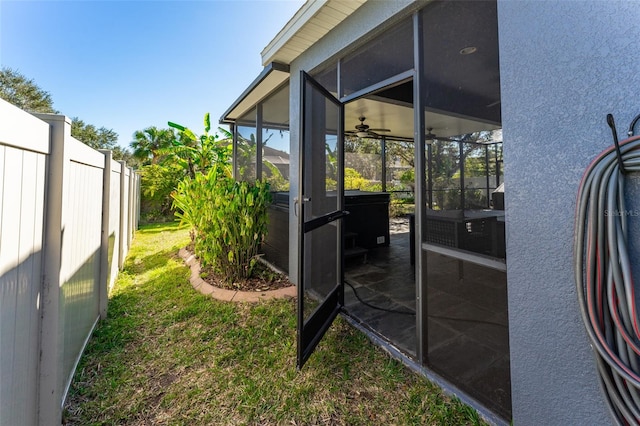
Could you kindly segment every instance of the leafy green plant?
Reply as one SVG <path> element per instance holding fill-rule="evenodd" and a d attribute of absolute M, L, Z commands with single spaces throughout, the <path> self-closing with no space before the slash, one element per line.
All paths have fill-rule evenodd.
<path fill-rule="evenodd" d="M 174 164 L 161 165 L 157 164 L 149 164 L 141 167 L 139 171 L 141 178 L 141 215 L 144 221 L 152 221 L 159 220 L 173 216 L 171 211 L 172 201 L 171 194 L 184 176 L 184 172 L 181 168 Z"/>
<path fill-rule="evenodd" d="M 241 179 L 249 181 L 255 179 L 256 173 L 257 143 L 255 134 L 251 133 L 248 138 L 238 134 L 237 147 L 237 176 Z"/>
<path fill-rule="evenodd" d="M 230 283 L 241 281 L 251 276 L 256 260 L 259 248 L 267 231 L 267 208 L 270 201 L 269 184 L 263 181 L 249 182 L 239 182 L 225 176 L 220 176 L 213 168 L 205 175 L 200 173 L 193 180 L 187 179 L 181 183 L 174 195 L 174 206 L 181 210 L 175 214 L 183 221 L 191 225 L 194 230 L 192 236 L 195 252 L 204 267 L 211 267 Z"/>
<path fill-rule="evenodd" d="M 134 140 L 129 144 L 133 151 L 133 156 L 144 164 L 160 164 L 164 159 L 164 153 L 171 144 L 175 136 L 174 129 L 160 129 L 154 126 L 151 126 L 134 133 Z"/>
<path fill-rule="evenodd" d="M 404 199 L 392 198 L 391 202 L 389 206 L 389 213 L 390 217 L 403 217 L 410 213 L 413 213 L 415 209 L 413 198 L 409 199 Z"/>
<path fill-rule="evenodd" d="M 198 173 L 202 174 L 206 174 L 211 167 L 217 168 L 219 172 L 221 172 L 230 177 L 232 173 L 231 165 L 232 143 L 230 139 L 226 138 L 218 140 L 218 134 L 208 134 L 211 128 L 210 121 L 210 116 L 208 112 L 204 118 L 205 133 L 198 137 L 189 129 L 176 123 L 168 122 L 169 126 L 178 130 L 179 134 L 178 139 L 174 140 L 172 146 L 163 151 L 171 156 L 172 160 L 186 170 L 189 177 L 194 178 Z"/>
<path fill-rule="evenodd" d="M 352 168 L 346 167 L 344 170 L 344 187 L 346 190 L 353 189 L 362 189 L 368 184 L 368 180 L 362 177 L 360 173 Z"/>
<path fill-rule="evenodd" d="M 179 219 L 193 228 L 191 234 L 195 252 L 204 267 L 211 267 L 229 283 L 241 281 L 251 276 L 256 262 L 256 255 L 267 231 L 267 208 L 270 201 L 270 187 L 268 183 L 260 180 L 253 182 L 237 182 L 231 176 L 230 159 L 231 151 L 226 145 L 220 144 L 214 136 L 209 136 L 209 118 L 208 113 L 205 117 L 205 135 L 198 138 L 188 129 L 170 122 L 170 126 L 177 128 L 191 140 L 200 141 L 199 145 L 191 146 L 181 145 L 189 155 L 185 156 L 192 166 L 193 177 L 188 176 L 179 184 L 177 189 L 173 194 L 173 206 Z"/>
<path fill-rule="evenodd" d="M 415 183 L 415 175 L 413 167 L 412 169 L 405 170 L 400 176 L 400 182 L 404 185 L 409 188 L 413 191 L 413 190 Z"/>
<path fill-rule="evenodd" d="M 364 178 L 358 171 L 354 169 L 349 167 L 345 167 L 344 172 L 344 186 L 345 190 L 359 190 L 373 192 L 377 192 L 382 191 L 382 183 L 374 181 Z"/>
<path fill-rule="evenodd" d="M 270 196 L 269 185 L 261 180 L 254 183 L 233 181 L 227 178 L 224 183 L 217 186 L 217 192 L 214 204 L 216 217 L 204 224 L 206 237 L 202 243 L 211 259 L 203 259 L 207 264 L 210 260 L 215 269 L 222 273 L 229 282 L 233 282 L 250 277 L 254 268 L 259 248 L 267 231 L 267 207 L 270 202 Z"/>
<path fill-rule="evenodd" d="M 290 184 L 288 180 L 284 178 L 284 177 L 278 168 L 274 164 L 263 159 L 263 174 L 264 178 L 270 185 L 272 191 L 289 191 Z"/>

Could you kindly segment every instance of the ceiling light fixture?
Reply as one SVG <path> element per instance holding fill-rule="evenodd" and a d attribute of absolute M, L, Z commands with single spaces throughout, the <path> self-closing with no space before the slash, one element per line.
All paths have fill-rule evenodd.
<path fill-rule="evenodd" d="M 377 132 L 390 132 L 390 129 L 371 129 L 369 125 L 363 123 L 367 119 L 363 116 L 359 117 L 360 124 L 356 125 L 354 130 L 349 130 L 344 133 L 347 134 L 354 135 L 360 138 L 378 138 L 381 136 Z"/>
<path fill-rule="evenodd" d="M 425 136 L 425 144 L 428 145 L 432 145 L 436 140 L 436 135 L 432 133 L 433 128 L 432 127 L 428 127 L 427 129 L 428 133 Z"/>
<path fill-rule="evenodd" d="M 473 46 L 469 46 L 460 50 L 459 53 L 462 55 L 469 55 L 477 52 L 477 47 Z"/>

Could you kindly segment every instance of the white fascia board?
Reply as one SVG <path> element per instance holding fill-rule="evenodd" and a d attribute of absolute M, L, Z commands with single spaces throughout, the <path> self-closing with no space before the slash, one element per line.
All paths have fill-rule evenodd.
<path fill-rule="evenodd" d="M 287 23 L 267 46 L 263 50 L 261 53 L 263 66 L 271 62 L 271 58 L 275 56 L 277 53 L 310 19 L 314 17 L 329 0 L 310 0 L 305 3 Z"/>

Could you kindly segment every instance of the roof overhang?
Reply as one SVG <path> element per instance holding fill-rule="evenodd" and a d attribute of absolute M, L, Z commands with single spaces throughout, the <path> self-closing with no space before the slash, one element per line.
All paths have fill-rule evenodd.
<path fill-rule="evenodd" d="M 260 74 L 227 110 L 220 119 L 221 124 L 234 122 L 262 100 L 289 78 L 289 64 L 302 53 L 348 17 L 368 0 L 307 0 L 303 5 L 275 37 L 261 52 L 264 69 Z"/>
<path fill-rule="evenodd" d="M 275 89 L 289 79 L 289 65 L 275 62 L 270 62 L 258 76 L 225 112 L 220 119 L 221 124 L 234 122 L 250 109 L 266 97 Z"/>
<path fill-rule="evenodd" d="M 296 13 L 268 45 L 261 52 L 263 65 L 274 62 L 289 64 L 296 58 L 348 17 L 368 0 L 308 0 Z"/>

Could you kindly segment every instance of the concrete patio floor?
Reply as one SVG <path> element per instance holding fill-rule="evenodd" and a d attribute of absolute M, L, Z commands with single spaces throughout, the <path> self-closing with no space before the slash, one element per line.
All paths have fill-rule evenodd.
<path fill-rule="evenodd" d="M 427 290 L 429 319 L 427 330 L 429 367 L 492 410 L 507 418 L 511 417 L 508 323 L 505 273 L 438 254 L 429 252 L 427 256 Z M 366 262 L 357 258 L 349 259 L 345 265 L 345 295 L 345 306 L 348 314 L 391 342 L 396 347 L 410 356 L 416 355 L 415 272 L 409 260 L 409 242 L 408 221 L 404 219 L 392 219 L 390 245 L 369 251 Z M 354 289 L 360 299 L 375 308 L 362 303 L 356 296 Z"/>

